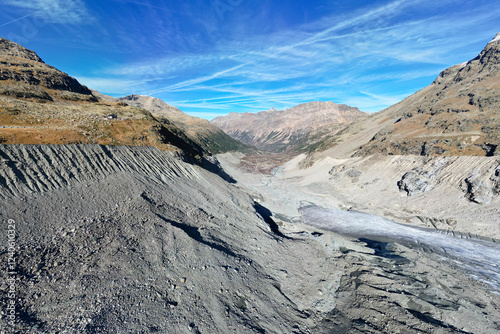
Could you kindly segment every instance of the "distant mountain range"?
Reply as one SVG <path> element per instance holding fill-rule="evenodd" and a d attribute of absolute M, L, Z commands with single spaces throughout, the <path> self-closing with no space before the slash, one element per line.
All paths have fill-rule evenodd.
<path fill-rule="evenodd" d="M 335 156 L 382 154 L 391 155 L 405 154 L 428 155 L 500 155 L 500 32 L 476 58 L 443 71 L 432 84 L 397 104 L 368 117 L 356 108 L 336 104 L 332 102 L 315 102 L 303 104 L 293 108 L 281 111 L 271 110 L 254 114 L 250 113 L 240 114 L 233 113 L 223 117 L 216 118 L 212 122 L 234 138 L 263 150 L 274 152 L 290 151 L 309 152 L 329 150 Z"/>
<path fill-rule="evenodd" d="M 246 113 L 242 114 L 234 113 L 213 119 L 212 124 L 216 125 L 232 137 L 246 144 L 254 146 L 262 150 L 276 152 L 293 151 L 297 152 L 309 150 L 322 141 L 324 137 L 333 134 L 357 120 L 368 116 L 357 108 L 331 102 L 311 102 L 302 104 L 286 110 L 270 110 L 257 113 Z"/>
<path fill-rule="evenodd" d="M 204 150 L 214 154 L 228 151 L 243 150 L 249 150 L 249 147 L 234 139 L 229 136 L 207 120 L 187 115 L 177 108 L 172 106 L 157 98 L 139 95 L 130 95 L 125 97 L 119 98 L 117 100 L 138 108 L 142 108 L 151 112 L 158 120 L 163 121 L 168 120 L 178 127 L 192 140 Z"/>

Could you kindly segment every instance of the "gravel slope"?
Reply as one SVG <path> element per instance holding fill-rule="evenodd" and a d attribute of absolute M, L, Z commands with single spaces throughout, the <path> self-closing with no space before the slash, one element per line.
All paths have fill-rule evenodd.
<path fill-rule="evenodd" d="M 280 223 L 265 207 L 254 202 L 240 183 L 230 184 L 215 174 L 154 148 L 85 146 L 0 146 L 2 161 L 0 169 L 0 218 L 3 230 L 0 253 L 0 328 L 8 333 L 371 333 L 379 332 L 426 333 L 490 333 L 500 330 L 498 298 L 482 284 L 450 265 L 444 265 L 437 256 L 396 244 L 386 245 L 340 235 L 300 223 Z M 9 219 L 15 221 L 16 266 L 9 268 Z M 13 300 L 17 311 L 15 327 L 10 327 L 7 306 Z M 298 200 L 303 194 L 296 192 L 288 194 Z M 11 287 L 16 295 L 12 300 L 9 295 Z M 9 278 L 15 278 L 15 284 L 10 284 Z"/>
<path fill-rule="evenodd" d="M 199 167 L 187 164 L 172 155 L 153 148 L 86 146 L 0 146 L 2 156 L 0 218 L 6 231 L 8 219 L 16 221 L 16 285 L 17 333 L 112 333 L 123 332 L 146 333 L 308 333 L 320 319 L 323 297 L 309 291 L 316 291 L 320 281 L 328 278 L 331 265 L 323 266 L 325 254 L 309 234 L 296 241 L 275 235 L 254 208 L 254 202 L 247 194 L 218 176 Z M 2 313 L 0 328 L 11 329 L 5 316 L 9 287 L 7 235 L 3 234 L 0 258 L 2 276 L 0 298 Z"/>

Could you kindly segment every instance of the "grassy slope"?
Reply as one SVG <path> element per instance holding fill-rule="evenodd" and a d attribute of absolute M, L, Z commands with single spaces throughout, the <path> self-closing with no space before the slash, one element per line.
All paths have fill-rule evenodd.
<path fill-rule="evenodd" d="M 53 97 L 53 101 L 41 101 L 36 98 L 15 98 L 7 96 L 0 96 L 0 142 L 4 144 L 92 144 L 142 146 L 154 146 L 164 150 L 176 151 L 180 149 L 190 156 L 199 156 L 203 154 L 203 150 L 197 145 L 188 139 L 180 129 L 167 122 L 160 122 L 145 110 L 118 104 L 120 103 L 71 101 Z M 117 120 L 110 120 L 106 117 L 111 114 L 117 115 Z"/>

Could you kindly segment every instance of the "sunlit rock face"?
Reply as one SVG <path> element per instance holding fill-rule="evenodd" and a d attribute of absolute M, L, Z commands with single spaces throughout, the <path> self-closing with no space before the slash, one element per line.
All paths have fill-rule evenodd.
<path fill-rule="evenodd" d="M 500 39 L 498 34 L 482 51 L 476 58 L 442 71 L 432 84 L 397 104 L 378 114 L 390 118 L 385 126 L 372 136 L 371 140 L 358 151 L 356 155 L 366 155 L 375 153 L 390 154 L 446 155 L 467 155 L 496 156 L 500 155 L 499 145 L 500 141 L 500 76 Z"/>
<path fill-rule="evenodd" d="M 300 151 L 322 141 L 323 137 L 334 133 L 356 120 L 367 115 L 357 108 L 331 102 L 311 102 L 302 104 L 286 110 L 278 110 L 272 109 L 254 114 L 250 113 L 234 113 L 224 116 L 215 118 L 212 123 L 220 128 L 230 136 L 246 144 L 254 146 L 260 149 L 273 152 L 294 151 Z"/>

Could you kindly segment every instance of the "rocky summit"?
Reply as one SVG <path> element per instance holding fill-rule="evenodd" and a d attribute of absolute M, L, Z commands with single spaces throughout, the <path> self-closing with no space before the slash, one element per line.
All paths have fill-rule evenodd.
<path fill-rule="evenodd" d="M 212 123 L 219 127 L 230 136 L 246 144 L 254 146 L 262 150 L 274 152 L 293 151 L 297 152 L 311 149 L 315 144 L 320 143 L 324 136 L 331 135 L 358 119 L 367 116 L 357 108 L 331 102 L 311 102 L 299 105 L 289 109 L 279 111 L 274 109 L 257 113 L 246 113 L 242 114 L 234 113 L 213 119 Z"/>
<path fill-rule="evenodd" d="M 97 100 L 86 86 L 81 85 L 77 80 L 51 66 L 46 64 L 36 53 L 6 39 L 0 38 L 0 79 L 2 83 L 0 87 L 0 94 L 16 97 L 31 98 L 37 98 L 43 100 L 53 100 L 52 94 L 70 100 Z"/>

